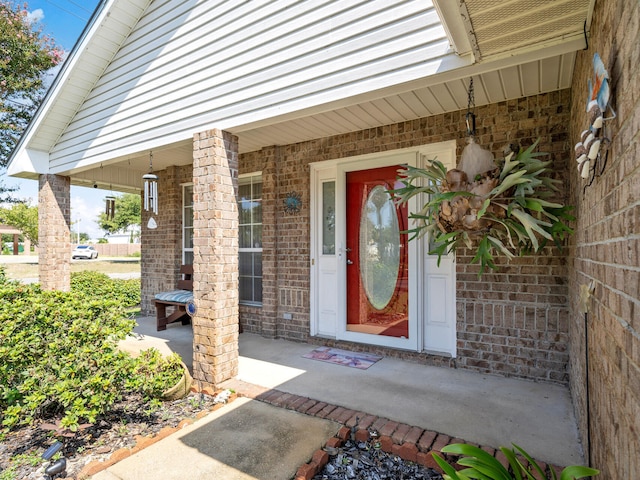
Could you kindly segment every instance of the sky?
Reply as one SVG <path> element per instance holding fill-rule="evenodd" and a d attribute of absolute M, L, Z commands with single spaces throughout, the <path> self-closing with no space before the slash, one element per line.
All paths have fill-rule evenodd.
<path fill-rule="evenodd" d="M 37 21 L 42 25 L 44 33 L 52 37 L 57 45 L 67 53 L 71 51 L 100 0 L 27 0 L 28 10 L 33 20 Z M 104 210 L 104 198 L 112 192 L 104 190 L 71 186 L 71 219 L 73 232 L 79 231 L 88 234 L 90 238 L 95 239 L 104 237 L 104 233 L 98 226 L 96 222 L 100 213 Z M 2 175 L 0 179 L 6 187 L 18 186 L 18 190 L 12 195 L 25 200 L 30 199 L 29 204 L 37 206 L 38 188 L 38 182 L 34 180 L 26 180 Z"/>

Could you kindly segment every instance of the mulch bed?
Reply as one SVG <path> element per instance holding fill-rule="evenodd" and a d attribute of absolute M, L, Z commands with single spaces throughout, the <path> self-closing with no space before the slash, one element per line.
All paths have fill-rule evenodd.
<path fill-rule="evenodd" d="M 52 420 L 40 421 L 32 426 L 22 427 L 0 437 L 0 475 L 8 475 L 7 471 L 13 471 L 15 479 L 28 479 L 41 480 L 47 463 L 41 457 L 45 450 L 57 440 L 63 442 L 64 446 L 62 451 L 67 461 L 66 473 L 59 478 L 80 480 L 115 462 L 115 456 L 119 460 L 159 438 L 171 433 L 180 426 L 193 421 L 222 406 L 214 401 L 214 396 L 203 393 L 191 393 L 185 398 L 168 402 L 163 402 L 160 408 L 154 409 L 138 395 L 131 395 L 118 402 L 109 413 L 99 418 L 97 422 L 69 436 L 45 428 Z"/>

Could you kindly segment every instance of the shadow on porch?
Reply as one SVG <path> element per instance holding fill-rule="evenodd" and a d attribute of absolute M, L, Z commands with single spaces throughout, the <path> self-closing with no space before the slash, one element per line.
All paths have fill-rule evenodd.
<path fill-rule="evenodd" d="M 568 388 L 558 385 L 533 382 L 460 370 L 427 366 L 391 358 L 384 358 L 366 370 L 362 370 L 318 361 L 302 357 L 318 346 L 281 340 L 266 339 L 258 335 L 244 333 L 240 335 L 239 376 L 229 384 L 238 385 L 249 384 L 319 401 L 444 434 L 477 444 L 495 447 L 517 443 L 535 458 L 556 465 L 583 464 L 583 458 Z M 135 332 L 141 335 L 139 347 L 153 346 L 178 352 L 188 366 L 192 366 L 192 330 L 190 326 L 171 325 L 163 332 L 155 332 L 155 317 L 140 317 Z"/>

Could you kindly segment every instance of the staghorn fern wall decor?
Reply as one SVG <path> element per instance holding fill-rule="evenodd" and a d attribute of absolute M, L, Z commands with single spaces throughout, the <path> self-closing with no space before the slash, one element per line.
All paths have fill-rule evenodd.
<path fill-rule="evenodd" d="M 548 240 L 553 240 L 559 248 L 565 237 L 574 232 L 566 223 L 575 219 L 569 212 L 574 207 L 566 206 L 551 200 L 560 181 L 548 177 L 550 161 L 539 160 L 544 153 L 534 152 L 538 141 L 530 147 L 517 153 L 511 152 L 492 170 L 469 179 L 465 171 L 457 169 L 447 170 L 437 159 L 429 160 L 429 165 L 424 168 L 408 167 L 400 171 L 399 180 L 404 186 L 391 192 L 398 203 L 405 203 L 417 195 L 428 195 L 428 200 L 420 211 L 410 214 L 416 227 L 408 231 L 412 239 L 430 234 L 434 247 L 428 254 L 438 254 L 438 265 L 441 257 L 461 246 L 476 250 L 471 263 L 480 263 L 479 277 L 488 269 L 495 270 L 494 256 L 503 254 L 509 261 L 517 255 L 540 251 Z"/>

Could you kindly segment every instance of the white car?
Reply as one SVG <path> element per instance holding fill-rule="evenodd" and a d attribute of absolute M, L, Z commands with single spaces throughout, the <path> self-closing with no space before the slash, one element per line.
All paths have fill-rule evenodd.
<path fill-rule="evenodd" d="M 93 246 L 89 245 L 79 245 L 72 251 L 72 259 L 84 258 L 85 259 L 98 259 L 98 253 Z"/>

